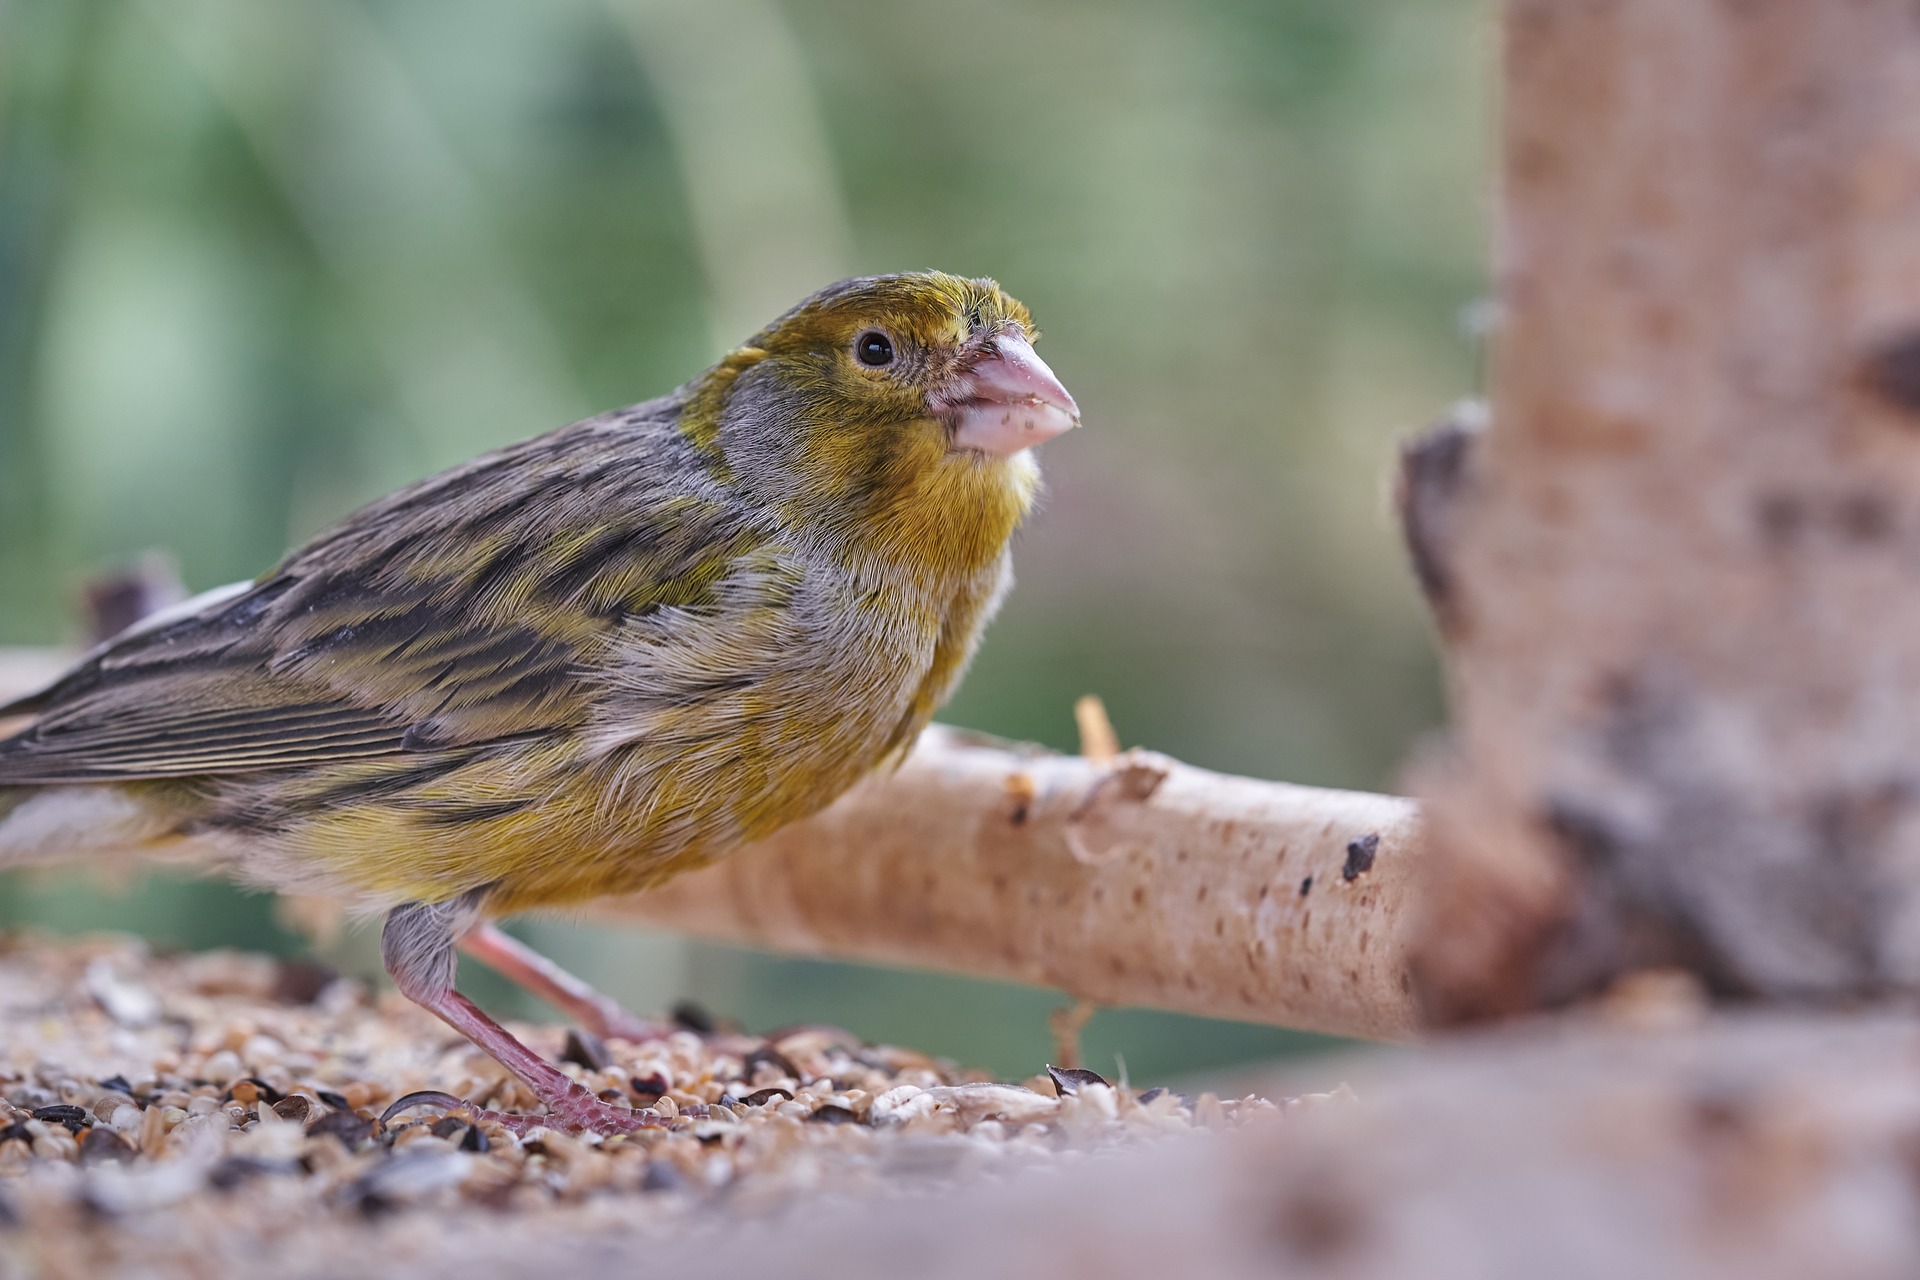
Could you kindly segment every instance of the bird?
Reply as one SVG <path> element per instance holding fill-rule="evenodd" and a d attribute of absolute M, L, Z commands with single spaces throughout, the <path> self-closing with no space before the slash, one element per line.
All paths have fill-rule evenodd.
<path fill-rule="evenodd" d="M 332 896 L 381 922 L 381 959 L 396 986 L 524 1081 L 546 1114 L 510 1115 L 451 1100 L 516 1130 L 624 1133 L 658 1118 L 598 1098 L 514 1037 L 455 989 L 456 953 L 464 951 L 606 1035 L 647 1038 L 647 1024 L 500 929 L 501 917 L 647 889 L 821 809 L 866 775 L 898 763 L 958 683 L 1011 584 L 1010 543 L 1041 491 L 1035 447 L 1080 424 L 1079 406 L 1037 352 L 1032 315 L 993 280 L 928 271 L 850 278 L 817 291 L 672 393 L 503 447 L 374 501 L 290 552 L 264 575 L 163 608 L 85 654 L 51 684 L 0 709 L 27 722 L 0 742 L 0 867 L 128 850 L 186 856 L 265 889 Z"/>

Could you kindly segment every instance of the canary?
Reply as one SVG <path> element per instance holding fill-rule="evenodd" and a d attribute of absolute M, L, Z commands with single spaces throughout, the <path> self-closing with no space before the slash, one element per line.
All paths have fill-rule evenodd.
<path fill-rule="evenodd" d="M 1032 447 L 1078 424 L 1076 403 L 1035 351 L 1031 315 L 992 280 L 911 273 L 845 280 L 811 296 L 673 393 L 503 448 L 374 502 L 297 549 L 259 579 L 204 594 L 143 621 L 89 653 L 51 686 L 0 711 L 33 718 L 0 746 L 0 867 L 106 849 L 184 852 L 267 888 L 334 895 L 383 916 L 382 959 L 400 991 L 466 1035 L 532 1088 L 553 1127 L 618 1133 L 651 1119 L 593 1096 L 519 1042 L 454 989 L 459 947 L 566 1008 L 603 1034 L 645 1035 L 647 1026 L 496 928 L 498 916 L 647 888 L 822 808 L 868 772 L 899 760 L 958 682 L 1010 583 L 1009 542 L 1040 485 Z"/>

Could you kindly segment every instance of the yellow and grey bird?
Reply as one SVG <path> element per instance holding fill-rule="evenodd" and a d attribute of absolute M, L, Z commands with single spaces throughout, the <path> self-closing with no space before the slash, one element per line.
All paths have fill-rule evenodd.
<path fill-rule="evenodd" d="M 1077 405 L 1035 350 L 1030 314 L 991 280 L 912 273 L 845 280 L 813 295 L 674 393 L 498 450 L 369 505 L 298 549 L 259 579 L 202 595 L 145 620 L 88 654 L 49 688 L 0 710 L 33 719 L 0 745 L 0 866 L 129 848 L 189 852 L 264 887 L 338 896 L 384 917 L 382 956 L 400 990 L 472 1039 L 532 1088 L 553 1126 L 616 1133 L 649 1119 L 596 1098 L 516 1040 L 453 989 L 457 947 L 553 1000 L 602 1034 L 644 1036 L 648 1027 L 491 925 L 502 914 L 643 889 L 823 808 L 867 772 L 900 760 L 957 683 L 1010 583 L 1009 540 L 1035 500 L 1040 478 L 1030 448 L 1078 424 Z"/>

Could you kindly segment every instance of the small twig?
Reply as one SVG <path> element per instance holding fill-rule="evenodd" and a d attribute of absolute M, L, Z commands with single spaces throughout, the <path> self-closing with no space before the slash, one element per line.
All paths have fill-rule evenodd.
<path fill-rule="evenodd" d="M 1054 1043 L 1053 1062 L 1064 1068 L 1079 1068 L 1083 1062 L 1081 1036 L 1084 1029 L 1098 1010 L 1098 1006 L 1090 1001 L 1082 999 L 1054 1009 L 1048 1014 L 1048 1022 Z"/>
<path fill-rule="evenodd" d="M 1080 745 L 1080 754 L 1091 762 L 1098 764 L 1108 763 L 1117 758 L 1121 750 L 1119 740 L 1102 701 L 1098 696 L 1089 694 L 1077 699 L 1074 710 Z"/>

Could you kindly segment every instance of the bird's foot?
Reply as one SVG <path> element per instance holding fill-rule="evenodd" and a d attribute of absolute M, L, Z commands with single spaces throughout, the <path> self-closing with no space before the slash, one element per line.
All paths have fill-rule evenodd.
<path fill-rule="evenodd" d="M 671 1122 L 651 1109 L 633 1109 L 612 1104 L 581 1087 L 575 1086 L 558 1099 L 546 1099 L 549 1111 L 544 1115 L 509 1114 L 490 1111 L 476 1112 L 478 1118 L 493 1121 L 522 1138 L 538 1127 L 568 1134 L 590 1133 L 607 1136 L 630 1133 L 643 1128 L 665 1128 Z"/>
<path fill-rule="evenodd" d="M 539 1128 L 567 1134 L 591 1133 L 607 1137 L 651 1127 L 667 1127 L 670 1122 L 655 1111 L 616 1106 L 575 1084 L 557 1097 L 543 1099 L 549 1108 L 545 1115 L 532 1115 L 494 1111 L 440 1091 L 417 1091 L 395 1101 L 381 1117 L 384 1125 L 403 1112 L 419 1106 L 438 1106 L 450 1112 L 466 1114 L 474 1120 L 494 1123 L 522 1138 Z"/>

